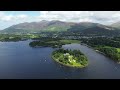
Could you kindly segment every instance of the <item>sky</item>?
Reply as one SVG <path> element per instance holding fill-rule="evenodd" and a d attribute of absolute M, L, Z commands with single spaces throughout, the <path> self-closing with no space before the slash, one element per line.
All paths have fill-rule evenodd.
<path fill-rule="evenodd" d="M 55 20 L 59 20 L 69 22 L 92 22 L 99 23 L 107 25 L 120 21 L 120 11 L 0 11 L 0 30 L 2 30 L 6 28 L 19 23 L 28 22 L 38 22 L 42 20 L 49 20 L 47 21 Z"/>

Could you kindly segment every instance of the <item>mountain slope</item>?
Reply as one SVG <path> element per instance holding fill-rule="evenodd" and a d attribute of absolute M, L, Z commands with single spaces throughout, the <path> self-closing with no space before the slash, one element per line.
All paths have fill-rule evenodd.
<path fill-rule="evenodd" d="M 114 23 L 109 26 L 114 27 L 116 27 L 114 28 L 120 29 L 120 22 L 115 22 L 117 23 Z"/>
<path fill-rule="evenodd" d="M 118 35 L 118 33 L 116 29 L 105 27 L 100 27 L 96 26 L 96 27 L 89 28 L 82 31 L 81 33 L 88 35 L 91 35 L 89 34 L 94 35 L 101 35 L 99 36 L 106 35 L 110 36 L 113 35 Z"/>
<path fill-rule="evenodd" d="M 48 27 L 46 27 L 41 31 L 49 31 L 47 32 L 56 31 L 60 32 L 63 31 L 67 31 L 67 28 L 68 30 L 71 26 L 72 25 L 76 24 L 74 23 L 64 22 L 56 20 L 49 22 L 47 26 Z"/>
<path fill-rule="evenodd" d="M 119 30 L 113 27 L 108 26 L 96 23 L 92 23 L 88 22 L 87 23 L 85 22 L 83 23 L 81 23 L 73 25 L 70 29 L 68 29 L 69 32 L 80 33 L 80 34 L 89 35 L 118 35 L 119 31 L 118 33 Z"/>
<path fill-rule="evenodd" d="M 75 32 L 77 32 L 90 28 L 100 25 L 101 24 L 89 22 L 82 22 L 80 23 L 79 23 L 72 25 L 70 29 L 68 29 L 68 31 Z"/>
<path fill-rule="evenodd" d="M 1 33 L 15 34 L 32 33 L 48 32 L 63 32 L 64 35 L 64 32 L 71 33 L 69 34 L 74 33 L 78 33 L 86 35 L 116 35 L 120 34 L 120 30 L 110 26 L 103 25 L 98 23 L 86 22 L 75 23 L 69 22 L 65 22 L 56 20 L 50 21 L 48 21 L 44 20 L 39 22 L 35 22 L 27 23 L 29 22 L 22 23 L 15 25 L 12 26 L 5 29 L 1 31 L 0 32 Z"/>
<path fill-rule="evenodd" d="M 68 28 L 71 28 L 69 27 L 75 23 L 69 23 L 56 20 L 50 21 L 46 21 L 44 20 L 39 22 L 35 22 L 27 23 L 29 22 L 22 23 L 15 25 L 12 26 L 5 29 L 0 32 L 3 33 L 32 33 L 47 32 L 51 32 L 55 31 L 53 32 L 67 31 Z"/>

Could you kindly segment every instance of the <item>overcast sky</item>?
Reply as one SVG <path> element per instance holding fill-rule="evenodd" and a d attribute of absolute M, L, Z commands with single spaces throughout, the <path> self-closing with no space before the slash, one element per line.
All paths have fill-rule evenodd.
<path fill-rule="evenodd" d="M 69 22 L 93 22 L 105 24 L 109 24 L 120 21 L 120 11 L 0 11 L 0 30 L 4 29 L 12 25 L 25 22 L 34 22 L 38 21 L 36 22 L 43 20 L 59 20 Z"/>

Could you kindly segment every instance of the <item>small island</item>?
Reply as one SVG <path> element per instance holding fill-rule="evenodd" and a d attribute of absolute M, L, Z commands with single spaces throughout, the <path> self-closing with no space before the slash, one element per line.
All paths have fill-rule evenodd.
<path fill-rule="evenodd" d="M 71 51 L 73 50 L 67 50 L 69 49 L 65 50 L 61 48 L 62 49 L 60 49 L 53 51 L 52 55 L 52 59 L 61 64 L 67 66 L 71 67 L 82 68 L 88 66 L 88 60 L 86 56 L 82 53 L 81 52 L 80 50 L 75 50 Z"/>

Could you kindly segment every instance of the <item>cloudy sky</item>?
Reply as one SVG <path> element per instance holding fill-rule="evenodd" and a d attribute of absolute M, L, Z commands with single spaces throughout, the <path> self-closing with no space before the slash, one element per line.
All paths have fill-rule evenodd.
<path fill-rule="evenodd" d="M 0 11 L 0 30 L 1 30 L 15 24 L 26 22 L 38 22 L 42 20 L 50 20 L 48 21 L 55 20 L 59 20 L 69 22 L 94 22 L 98 23 L 107 24 L 105 25 L 120 21 L 120 11 Z"/>

